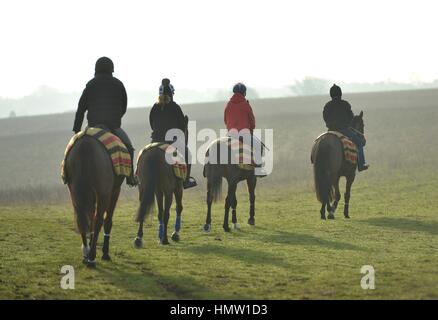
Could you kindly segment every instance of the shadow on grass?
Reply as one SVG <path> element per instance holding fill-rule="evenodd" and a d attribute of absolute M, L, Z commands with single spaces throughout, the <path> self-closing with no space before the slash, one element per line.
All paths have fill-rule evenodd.
<path fill-rule="evenodd" d="M 225 246 L 213 245 L 209 244 L 209 245 L 190 247 L 185 249 L 195 254 L 199 254 L 203 255 L 207 254 L 211 254 L 228 258 L 236 259 L 249 264 L 261 264 L 259 265 L 267 264 L 279 267 L 287 268 L 291 266 L 276 255 L 262 251 L 259 251 L 247 248 L 236 248 Z"/>
<path fill-rule="evenodd" d="M 385 227 L 402 230 L 404 231 L 423 232 L 429 233 L 433 235 L 438 235 L 438 222 L 428 222 L 413 220 L 411 219 L 401 218 L 383 217 L 381 218 L 373 218 L 365 220 L 359 221 L 368 224 L 379 227 Z"/>
<path fill-rule="evenodd" d="M 340 250 L 353 250 L 358 251 L 364 249 L 352 244 L 335 241 L 326 240 L 313 236 L 305 234 L 293 233 L 282 231 L 276 231 L 276 233 L 274 234 L 263 235 L 261 240 L 268 242 L 274 242 L 280 244 L 294 245 L 313 246 L 317 246 L 325 248 Z"/>
<path fill-rule="evenodd" d="M 201 284 L 196 281 L 191 277 L 178 275 L 161 275 L 152 271 L 147 268 L 143 268 L 135 269 L 130 263 L 119 263 L 115 268 L 107 269 L 101 264 L 98 271 L 106 280 L 118 288 L 123 289 L 132 293 L 138 295 L 138 299 L 168 299 L 172 300 L 189 299 L 215 298 L 228 299 L 233 298 L 227 296 L 222 293 L 220 294 Z"/>

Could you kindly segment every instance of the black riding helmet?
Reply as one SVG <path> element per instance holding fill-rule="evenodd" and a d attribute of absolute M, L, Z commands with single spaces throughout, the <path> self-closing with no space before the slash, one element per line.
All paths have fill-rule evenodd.
<path fill-rule="evenodd" d="M 339 98 L 337 99 L 341 99 L 342 95 L 342 91 L 340 87 L 335 84 L 333 84 L 333 85 L 330 89 L 330 95 L 332 99 Z"/>
<path fill-rule="evenodd" d="M 246 92 L 247 90 L 246 86 L 242 83 L 238 83 L 234 85 L 233 89 L 233 93 L 239 93 L 243 95 L 244 96 L 246 96 Z"/>
<path fill-rule="evenodd" d="M 95 69 L 95 73 L 98 74 L 98 73 L 103 74 L 101 73 L 108 74 L 112 74 L 114 71 L 114 65 L 111 59 L 107 57 L 100 57 L 96 62 Z"/>

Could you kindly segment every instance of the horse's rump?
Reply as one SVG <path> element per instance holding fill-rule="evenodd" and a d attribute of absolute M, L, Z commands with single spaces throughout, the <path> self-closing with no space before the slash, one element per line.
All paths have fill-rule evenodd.
<path fill-rule="evenodd" d="M 353 165 L 357 165 L 358 153 L 358 149 L 356 145 L 347 137 L 341 133 L 337 131 L 329 131 L 320 135 L 315 141 L 314 145 L 312 149 L 311 158 L 311 162 L 313 165 L 314 161 L 314 153 L 319 143 L 325 136 L 330 135 L 337 137 L 341 143 L 343 150 L 343 152 L 344 160 L 349 163 Z"/>
<path fill-rule="evenodd" d="M 165 156 L 165 160 L 168 159 L 170 163 L 168 164 L 172 166 L 175 177 L 184 181 L 187 176 L 187 165 L 185 161 L 184 156 L 175 148 L 171 145 L 167 143 L 161 142 L 155 142 L 147 145 L 142 149 L 140 151 L 137 158 L 137 173 L 138 171 L 138 163 L 144 152 L 154 148 L 161 150 Z"/>
<path fill-rule="evenodd" d="M 314 174 L 315 190 L 317 198 L 320 202 L 325 203 L 332 201 L 333 197 L 333 189 L 341 170 L 344 162 L 344 153 L 341 141 L 335 135 L 327 134 L 319 137 L 315 142 L 312 148 L 311 159 L 314 169 Z"/>
<path fill-rule="evenodd" d="M 91 137 L 85 136 L 76 142 L 69 152 L 69 156 L 66 158 L 65 165 L 66 171 L 69 175 L 68 185 L 73 203 L 77 228 L 80 233 L 85 233 L 89 231 L 90 222 L 90 218 L 94 213 L 96 206 L 96 201 L 102 198 L 110 198 L 113 191 L 116 178 L 114 174 L 112 162 L 103 145 L 98 141 Z"/>
<path fill-rule="evenodd" d="M 227 137 L 222 137 L 215 140 L 208 146 L 205 157 L 205 164 L 209 163 L 210 164 L 237 165 L 240 169 L 253 171 L 256 166 L 253 154 L 251 145 L 246 144 L 245 141 L 240 141 L 237 139 L 232 137 L 226 136 Z M 205 178 L 205 172 L 204 175 Z"/>
<path fill-rule="evenodd" d="M 65 162 L 76 143 L 86 136 L 91 137 L 102 145 L 112 163 L 114 173 L 118 176 L 128 177 L 131 173 L 132 167 L 132 162 L 128 150 L 121 140 L 115 135 L 105 129 L 99 128 L 87 128 L 87 129 L 76 134 L 72 137 L 66 147 L 63 160 L 61 164 L 61 176 L 64 183 L 67 184 L 69 180 L 69 174 L 65 166 Z"/>

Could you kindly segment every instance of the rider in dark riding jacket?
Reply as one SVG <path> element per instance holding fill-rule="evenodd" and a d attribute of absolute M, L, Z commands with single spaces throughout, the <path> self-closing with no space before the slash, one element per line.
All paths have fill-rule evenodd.
<path fill-rule="evenodd" d="M 159 89 L 159 100 L 151 109 L 149 117 L 149 120 L 152 131 L 151 138 L 153 142 L 165 142 L 171 144 L 175 141 L 166 140 L 166 134 L 169 130 L 178 129 L 185 133 L 186 131 L 186 125 L 185 118 L 180 106 L 173 100 L 174 92 L 174 88 L 170 83 L 170 79 L 164 78 Z M 190 176 L 191 170 L 191 155 L 187 146 L 187 137 L 185 137 L 185 157 L 187 165 L 187 177 L 183 184 L 185 189 L 197 186 L 196 180 Z"/>
<path fill-rule="evenodd" d="M 81 130 L 85 112 L 87 112 L 88 127 L 103 126 L 108 129 L 122 140 L 129 152 L 134 166 L 134 148 L 127 134 L 121 127 L 121 119 L 126 112 L 127 108 L 127 96 L 125 88 L 122 82 L 113 76 L 114 68 L 113 62 L 108 57 L 102 57 L 97 60 L 95 67 L 95 77 L 88 82 L 79 101 L 78 107 L 75 118 L 73 130 L 76 133 Z M 130 177 L 127 177 L 127 184 L 131 186 L 138 185 L 134 173 L 133 169 Z"/>
<path fill-rule="evenodd" d="M 365 159 L 363 147 L 364 147 L 365 143 L 364 137 L 350 127 L 354 116 L 351 106 L 347 101 L 341 99 L 342 95 L 342 89 L 334 83 L 330 90 L 331 101 L 327 102 L 324 108 L 323 115 L 324 120 L 329 131 L 336 131 L 340 132 L 352 140 L 358 146 L 358 170 L 363 171 L 368 169 L 369 165 L 365 163 Z"/>

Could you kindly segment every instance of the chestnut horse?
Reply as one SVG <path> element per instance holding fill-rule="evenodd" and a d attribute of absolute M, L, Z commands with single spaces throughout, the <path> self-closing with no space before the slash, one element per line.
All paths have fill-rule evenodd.
<path fill-rule="evenodd" d="M 104 226 L 104 239 L 102 260 L 110 260 L 109 251 L 109 242 L 112 225 L 112 220 L 115 208 L 119 197 L 121 185 L 125 177 L 115 175 L 112 162 L 105 147 L 96 139 L 85 135 L 74 144 L 67 157 L 65 167 L 69 177 L 68 185 L 74 210 L 75 217 L 77 228 L 82 238 L 82 245 L 84 258 L 83 262 L 89 267 L 96 267 L 96 246 L 98 238 L 102 225 Z M 89 244 L 87 240 L 87 234 L 90 235 Z"/>

